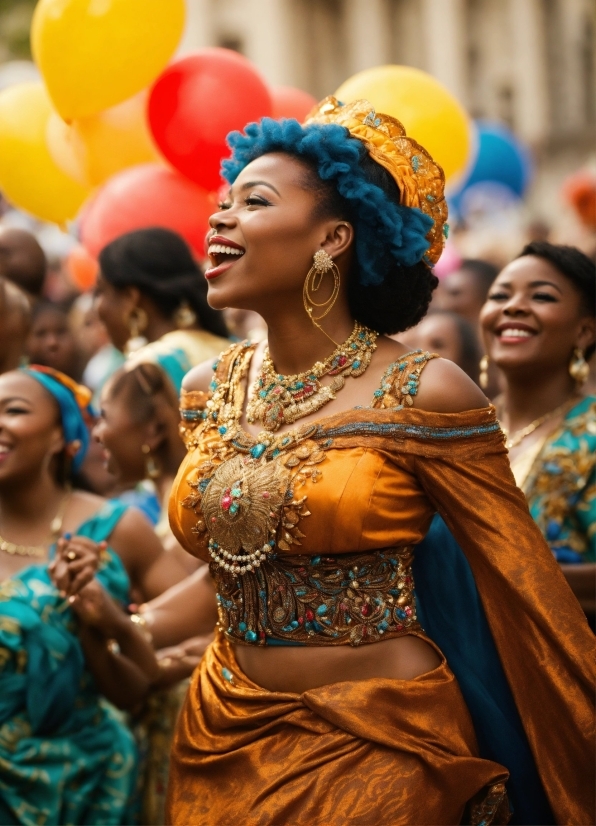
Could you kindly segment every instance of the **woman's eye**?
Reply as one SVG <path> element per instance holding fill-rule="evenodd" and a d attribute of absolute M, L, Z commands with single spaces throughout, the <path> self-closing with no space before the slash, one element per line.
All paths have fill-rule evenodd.
<path fill-rule="evenodd" d="M 264 198 L 260 196 L 254 195 L 250 195 L 245 200 L 245 204 L 248 206 L 269 206 L 270 202 Z"/>
<path fill-rule="evenodd" d="M 507 293 L 501 292 L 496 292 L 489 294 L 488 298 L 491 300 L 505 300 L 509 297 Z"/>
<path fill-rule="evenodd" d="M 14 415 L 18 415 L 27 414 L 29 411 L 26 409 L 13 406 L 11 406 L 6 409 L 7 414 L 8 413 Z"/>
<path fill-rule="evenodd" d="M 231 204 L 228 202 L 222 202 L 218 203 L 218 209 L 221 210 L 226 210 L 231 208 Z"/>
<path fill-rule="evenodd" d="M 544 301 L 549 302 L 557 302 L 557 298 L 551 294 L 540 292 L 533 295 L 534 300 Z"/>

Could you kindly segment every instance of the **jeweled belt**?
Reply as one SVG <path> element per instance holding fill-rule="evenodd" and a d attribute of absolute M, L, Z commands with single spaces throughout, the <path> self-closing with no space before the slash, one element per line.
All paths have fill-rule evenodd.
<path fill-rule="evenodd" d="M 244 644 L 358 645 L 408 633 L 420 627 L 417 621 L 413 579 L 411 572 L 412 548 L 401 548 L 329 556 L 278 555 L 266 557 L 255 570 L 237 575 L 212 562 L 211 571 L 216 583 L 220 627 L 231 641 Z"/>

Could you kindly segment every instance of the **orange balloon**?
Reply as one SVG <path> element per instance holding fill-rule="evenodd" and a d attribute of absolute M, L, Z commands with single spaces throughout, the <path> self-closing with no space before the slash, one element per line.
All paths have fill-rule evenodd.
<path fill-rule="evenodd" d="M 66 259 L 66 269 L 76 287 L 82 292 L 86 292 L 94 287 L 97 277 L 99 267 L 97 261 L 91 255 L 84 246 L 79 244 L 72 248 Z"/>
<path fill-rule="evenodd" d="M 56 113 L 50 118 L 47 135 L 47 145 L 54 162 L 68 175 L 80 183 L 89 186 L 97 186 L 121 170 L 138 164 L 157 161 L 160 157 L 151 137 L 145 114 L 148 91 L 144 91 L 120 104 L 95 115 L 74 120 L 69 126 Z"/>
<path fill-rule="evenodd" d="M 270 89 L 271 96 L 273 107 L 272 117 L 275 119 L 286 118 L 295 118 L 302 123 L 318 101 L 313 96 L 308 93 L 296 88 L 285 86 L 277 86 Z"/>

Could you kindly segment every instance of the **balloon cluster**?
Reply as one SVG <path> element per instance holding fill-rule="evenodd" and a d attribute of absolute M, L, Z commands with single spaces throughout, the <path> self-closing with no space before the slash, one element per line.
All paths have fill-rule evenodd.
<path fill-rule="evenodd" d="M 119 234 L 141 227 L 161 225 L 179 232 L 201 257 L 208 216 L 213 212 L 221 182 L 219 171 L 222 158 L 227 155 L 226 134 L 264 116 L 304 118 L 316 102 L 309 94 L 289 87 L 270 88 L 247 58 L 229 50 L 209 47 L 172 61 L 184 27 L 186 0 L 38 0 L 30 34 L 39 80 L 32 65 L 15 67 L 0 84 L 0 188 L 11 202 L 40 218 L 62 224 L 78 216 L 81 242 L 92 257 Z M 404 66 L 382 66 L 354 75 L 335 94 L 345 102 L 365 97 L 375 109 L 401 119 L 410 135 L 424 145 L 444 168 L 447 180 L 454 180 L 468 167 L 472 144 L 471 123 L 464 109 L 438 81 L 422 71 Z M 92 281 L 96 269 L 80 248 L 69 263 L 85 283 Z"/>
<path fill-rule="evenodd" d="M 216 200 L 214 193 L 220 185 L 219 166 L 227 151 L 226 134 L 264 116 L 303 118 L 316 102 L 309 94 L 288 87 L 269 88 L 249 61 L 230 50 L 213 48 L 170 62 L 182 35 L 185 17 L 185 0 L 38 0 L 31 28 L 32 50 L 41 78 L 32 64 L 5 66 L 0 91 L 0 188 L 12 203 L 44 220 L 63 224 L 79 215 L 81 238 L 86 248 L 94 257 L 105 244 L 124 232 L 148 225 L 162 225 L 180 232 L 200 255 L 208 219 Z M 94 271 L 92 263 L 73 257 L 73 267 L 84 268 L 88 281 Z"/>

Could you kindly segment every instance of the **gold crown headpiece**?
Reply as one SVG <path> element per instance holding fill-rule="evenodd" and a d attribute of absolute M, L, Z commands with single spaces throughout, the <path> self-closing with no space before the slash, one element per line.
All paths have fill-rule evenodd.
<path fill-rule="evenodd" d="M 430 245 L 424 259 L 434 265 L 442 253 L 447 227 L 447 205 L 444 194 L 445 178 L 443 170 L 432 158 L 429 153 L 412 138 L 407 137 L 404 126 L 396 118 L 376 112 L 367 100 L 360 100 L 343 105 L 332 95 L 319 102 L 306 118 L 305 125 L 316 123 L 320 124 L 333 123 L 346 127 L 351 135 L 364 143 L 370 156 L 388 171 L 395 181 L 400 191 L 400 203 L 405 206 L 418 208 L 433 220 L 433 225 L 427 236 Z"/>

